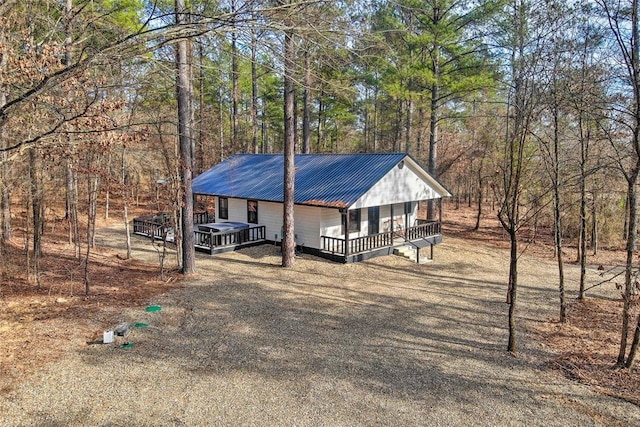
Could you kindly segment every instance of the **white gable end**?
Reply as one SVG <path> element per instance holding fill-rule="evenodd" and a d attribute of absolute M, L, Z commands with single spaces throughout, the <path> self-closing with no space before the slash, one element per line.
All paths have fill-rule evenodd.
<path fill-rule="evenodd" d="M 396 166 L 391 170 L 368 191 L 353 204 L 349 209 L 355 209 L 401 203 L 412 201 L 418 201 L 439 198 L 449 194 L 440 194 L 423 179 L 409 162 L 405 162 L 402 168 Z"/>

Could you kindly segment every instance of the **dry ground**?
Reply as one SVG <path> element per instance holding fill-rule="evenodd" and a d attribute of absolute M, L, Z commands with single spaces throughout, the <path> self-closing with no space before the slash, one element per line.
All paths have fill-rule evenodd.
<path fill-rule="evenodd" d="M 91 262 L 93 295 L 83 298 L 77 262 L 63 256 L 70 249 L 57 245 L 47 246 L 47 273 L 38 292 L 20 281 L 20 272 L 3 269 L 0 370 L 4 381 L 0 413 L 15 414 L 2 424 L 37 424 L 44 419 L 62 424 L 147 425 L 156 415 L 169 413 L 173 417 L 157 424 L 194 424 L 198 405 L 218 406 L 220 421 L 247 418 L 238 424 L 254 424 L 261 419 L 267 424 L 382 424 L 399 419 L 405 424 L 441 423 L 462 425 L 472 421 L 495 420 L 495 424 L 574 425 L 632 425 L 640 422 L 638 407 L 594 397 L 593 391 L 638 402 L 638 373 L 611 370 L 616 351 L 618 317 L 613 284 L 597 287 L 587 304 L 572 304 L 569 326 L 555 324 L 553 264 L 543 258 L 550 253 L 543 245 L 524 258 L 519 358 L 506 356 L 504 288 L 507 265 L 499 230 L 494 223 L 482 233 L 468 233 L 472 212 L 450 212 L 446 244 L 436 249 L 436 261 L 422 267 L 391 256 L 356 265 L 338 265 L 304 255 L 292 271 L 280 270 L 277 250 L 272 247 L 255 248 L 215 258 L 198 257 L 200 273 L 183 287 L 174 275 L 164 282 L 158 281 L 157 252 L 145 239 L 135 239 L 136 261 L 122 260 L 122 234 L 112 228 L 103 230 L 100 242 L 103 246 Z M 104 399 L 115 398 L 112 389 L 96 395 L 101 404 L 60 398 L 47 415 L 39 407 L 54 388 L 88 389 L 114 386 L 99 371 L 121 369 L 129 377 L 116 376 L 134 395 L 157 402 L 144 408 L 130 402 L 122 409 L 132 422 L 114 422 L 106 411 Z M 133 349 L 88 344 L 118 322 L 143 319 L 156 327 L 132 332 Z M 177 398 L 186 409 L 162 409 L 156 405 L 168 402 L 145 386 L 138 389 L 144 375 L 152 373 L 181 391 Z M 200 397 L 192 393 L 204 386 L 221 388 L 233 401 Z M 149 302 L 163 303 L 162 316 L 144 314 L 142 309 Z M 554 379 L 554 369 L 564 373 L 571 381 Z M 601 280 L 594 266 L 589 272 L 592 283 Z M 591 262 L 616 262 L 614 254 Z M 96 381 L 83 384 L 76 375 L 87 376 Z M 231 406 L 239 401 L 246 414 Z M 217 377 L 213 384 L 200 378 Z M 280 396 L 280 403 L 264 396 Z M 275 419 L 263 418 L 268 410 Z"/>

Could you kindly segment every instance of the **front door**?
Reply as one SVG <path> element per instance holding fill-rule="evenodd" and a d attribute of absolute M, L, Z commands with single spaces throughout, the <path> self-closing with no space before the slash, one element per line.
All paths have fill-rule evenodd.
<path fill-rule="evenodd" d="M 373 207 L 368 207 L 368 235 L 379 234 L 379 206 Z"/>

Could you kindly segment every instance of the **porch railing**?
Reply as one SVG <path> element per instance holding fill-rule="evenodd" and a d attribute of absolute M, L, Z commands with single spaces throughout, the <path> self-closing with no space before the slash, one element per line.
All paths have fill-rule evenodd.
<path fill-rule="evenodd" d="M 264 240 L 266 235 L 266 226 L 257 226 L 239 230 L 219 232 L 194 230 L 195 245 L 201 247 L 211 250 L 222 247 L 239 246 L 245 244 Z"/>
<path fill-rule="evenodd" d="M 404 234 L 405 240 L 415 240 L 432 236 L 441 234 L 441 222 L 437 221 L 423 220 L 418 220 L 417 223 L 419 225 L 407 229 Z"/>
<path fill-rule="evenodd" d="M 154 238 L 155 239 L 163 239 L 170 227 L 162 224 L 162 223 L 151 220 L 147 220 L 140 218 L 135 218 L 133 222 L 133 231 L 135 234 L 139 234 Z"/>
<path fill-rule="evenodd" d="M 171 219 L 170 215 L 166 213 L 160 213 L 158 214 L 150 215 L 134 218 L 133 223 L 133 233 L 143 235 L 157 239 L 163 239 L 164 235 L 171 229 L 170 223 Z M 194 212 L 193 216 L 195 225 L 214 222 L 214 215 L 206 211 L 201 212 Z"/>
<path fill-rule="evenodd" d="M 403 240 L 416 240 L 441 234 L 441 223 L 437 221 L 418 220 L 417 225 L 406 230 L 397 230 L 393 232 L 385 232 L 372 235 L 355 238 L 348 240 L 348 251 L 349 255 L 392 246 L 394 239 Z M 346 243 L 344 238 L 333 237 L 329 236 L 321 236 L 322 250 L 335 255 L 345 255 L 345 249 Z"/>

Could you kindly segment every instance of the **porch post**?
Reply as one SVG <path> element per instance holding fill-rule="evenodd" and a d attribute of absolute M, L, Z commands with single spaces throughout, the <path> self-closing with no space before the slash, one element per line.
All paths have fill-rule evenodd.
<path fill-rule="evenodd" d="M 349 252 L 349 232 L 348 213 L 347 209 L 341 209 L 340 212 L 342 216 L 342 222 L 345 230 L 344 249 L 345 262 L 349 261 L 348 260 Z"/>
<path fill-rule="evenodd" d="M 391 228 L 390 226 L 391 234 L 391 243 L 392 247 L 394 243 L 394 235 L 395 229 L 394 231 L 394 226 L 395 220 L 394 222 L 394 217 L 393 202 L 390 206 L 390 220 Z"/>
<path fill-rule="evenodd" d="M 442 196 L 439 200 L 439 222 L 442 223 L 442 211 L 443 206 L 442 202 L 443 200 Z"/>

